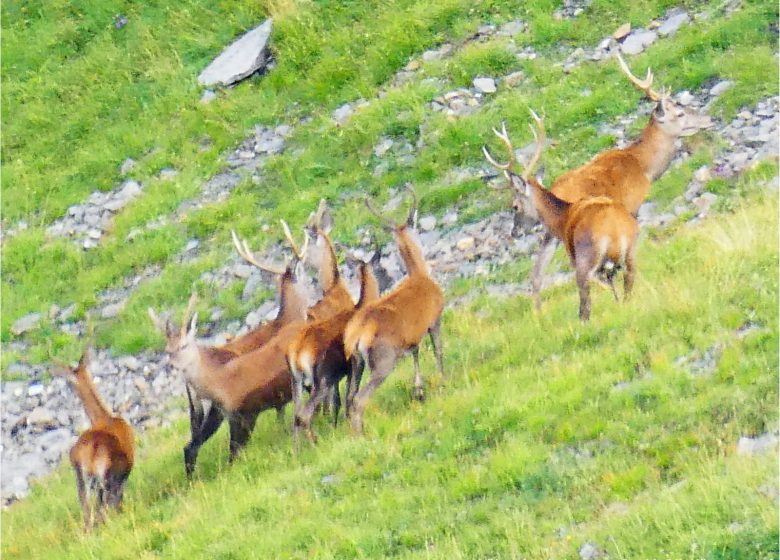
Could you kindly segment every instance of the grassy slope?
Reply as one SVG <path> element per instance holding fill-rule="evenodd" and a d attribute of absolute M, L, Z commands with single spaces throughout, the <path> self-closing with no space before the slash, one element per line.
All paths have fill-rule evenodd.
<path fill-rule="evenodd" d="M 479 182 L 447 184 L 443 179 L 453 167 L 480 162 L 479 146 L 491 139 L 489 128 L 505 117 L 521 145 L 528 104 L 547 114 L 548 133 L 560 143 L 545 154 L 549 175 L 581 162 L 613 140 L 596 134 L 598 125 L 635 110 L 638 97 L 614 65 L 585 63 L 568 76 L 552 64 L 561 60 L 559 46 L 593 45 L 625 19 L 639 26 L 662 13 L 672 2 L 598 2 L 578 20 L 557 22 L 550 17 L 554 2 L 485 2 L 478 5 L 462 0 L 397 1 L 382 4 L 274 3 L 262 6 L 222 2 L 219 17 L 199 3 L 146 3 L 142 9 L 107 3 L 76 10 L 68 2 L 36 9 L 30 4 L 4 3 L 3 70 L 8 77 L 3 88 L 4 217 L 11 224 L 21 217 L 31 221 L 31 229 L 4 243 L 0 337 L 8 342 L 12 321 L 31 311 L 47 312 L 52 303 L 78 305 L 77 317 L 96 303 L 96 292 L 122 284 L 125 278 L 152 264 L 164 265 L 163 277 L 138 289 L 118 318 L 98 324 L 100 343 L 121 352 L 134 352 L 160 342 L 144 315 L 147 306 L 181 306 L 198 275 L 222 262 L 229 247 L 228 229 L 234 227 L 261 246 L 280 232 L 258 233 L 259 223 L 274 223 L 279 215 L 299 223 L 321 196 L 328 196 L 337 208 L 337 237 L 346 238 L 368 219 L 364 211 L 349 200 L 349 193 L 366 190 L 380 194 L 407 179 L 416 182 L 427 212 L 460 205 L 462 217 L 477 216 L 505 204 L 497 198 L 486 206 Z M 634 62 L 637 67 L 652 64 L 660 82 L 675 89 L 693 88 L 718 77 L 736 81 L 711 111 L 726 117 L 776 90 L 775 39 L 770 27 L 778 11 L 773 2 L 753 2 L 730 17 L 723 17 L 714 1 L 696 6 L 710 11 L 710 19 L 682 29 L 673 40 L 662 40 Z M 244 137 L 250 124 L 291 122 L 299 115 L 313 115 L 311 124 L 298 126 L 292 142 L 296 147 L 268 162 L 264 187 L 241 186 L 229 200 L 188 214 L 182 221 L 125 241 L 130 229 L 174 210 L 181 201 L 196 195 L 199 183 L 219 168 L 218 155 Z M 208 105 L 199 104 L 195 76 L 217 47 L 266 12 L 277 16 L 275 43 L 279 65 L 268 77 L 242 84 Z M 117 217 L 113 232 L 97 250 L 84 253 L 65 240 L 44 241 L 43 227 L 96 188 L 110 189 L 118 182 L 118 165 L 128 155 L 140 160 L 134 176 L 146 182 L 145 193 Z M 462 39 L 485 21 L 501 22 L 518 16 L 530 21 L 530 31 L 515 40 L 532 45 L 543 54 L 537 61 L 518 61 L 507 55 L 501 39 L 469 46 L 452 59 L 427 63 L 419 77 L 442 77 L 448 84 L 439 92 L 419 79 L 376 100 L 376 91 L 411 57 L 447 39 Z M 474 75 L 496 75 L 523 68 L 530 78 L 519 89 L 499 92 L 478 113 L 451 123 L 426 109 L 432 96 L 465 83 Z M 392 167 L 386 176 L 374 179 L 372 147 L 383 133 L 415 142 L 422 121 L 426 121 L 425 145 L 411 168 Z M 683 191 L 695 167 L 707 162 L 719 145 L 717 137 L 701 137 L 691 162 L 659 182 L 653 193 L 664 203 Z M 81 344 L 44 320 L 42 329 L 27 335 L 32 347 L 25 359 L 44 361 L 49 340 L 58 354 L 75 357 Z M 227 310 L 227 319 L 244 315 L 256 302 L 237 303 L 236 298 L 203 285 L 204 309 L 216 302 Z M 334 127 L 329 117 L 335 106 L 362 96 L 373 102 L 343 128 Z M 202 256 L 189 264 L 170 262 L 192 236 L 202 238 Z M 157 170 L 171 164 L 181 171 L 172 183 L 155 180 Z M 129 12 L 130 24 L 119 32 L 110 25 L 111 13 Z M 2 360 L 3 367 L 20 356 L 9 351 Z M 211 149 L 200 152 L 202 138 L 211 138 Z"/>
<path fill-rule="evenodd" d="M 272 414 L 262 417 L 252 442 L 237 464 L 227 467 L 224 430 L 204 450 L 197 480 L 190 487 L 182 473 L 180 449 L 188 430 L 183 422 L 145 439 L 127 494 L 127 511 L 94 536 L 82 537 L 72 474 L 65 469 L 3 515 L 3 558 L 121 558 L 386 557 L 467 558 L 484 557 L 571 558 L 585 541 L 594 541 L 614 558 L 776 558 L 778 533 L 775 500 L 764 493 L 776 491 L 777 467 L 774 455 L 752 458 L 734 455 L 737 437 L 775 429 L 777 416 L 777 196 L 753 198 L 734 211 L 655 242 L 647 240 L 640 247 L 641 273 L 633 302 L 618 306 L 605 291 L 597 295 L 593 323 L 583 327 L 575 320 L 576 294 L 570 285 L 551 291 L 543 314 L 532 314 L 527 299 L 478 299 L 465 309 L 449 312 L 445 320 L 448 373 L 445 386 L 436 378 L 427 403 L 410 405 L 411 370 L 406 362 L 379 393 L 366 414 L 368 436 L 351 439 L 346 429 L 320 426 L 321 445 L 292 456 L 288 428 L 277 425 Z M 717 369 L 709 375 L 693 375 L 676 358 L 704 351 L 716 344 L 723 345 Z M 742 339 L 735 331 L 748 320 L 763 326 Z M 426 352 L 425 370 L 433 367 Z"/>

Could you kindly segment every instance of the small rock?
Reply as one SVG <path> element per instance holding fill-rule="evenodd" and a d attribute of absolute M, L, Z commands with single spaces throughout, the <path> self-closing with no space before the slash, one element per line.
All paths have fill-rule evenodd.
<path fill-rule="evenodd" d="M 200 243 L 198 239 L 191 239 L 186 245 L 184 249 L 184 253 L 192 251 L 198 247 Z"/>
<path fill-rule="evenodd" d="M 143 377 L 135 377 L 133 382 L 138 391 L 142 394 L 146 394 L 149 388 L 148 384 Z"/>
<path fill-rule="evenodd" d="M 131 371 L 137 371 L 140 367 L 140 361 L 135 357 L 131 355 L 115 358 L 114 362 L 118 367 L 127 369 Z"/>
<path fill-rule="evenodd" d="M 53 413 L 44 407 L 35 407 L 27 416 L 27 425 L 38 428 L 50 427 L 55 425 L 55 417 Z"/>
<path fill-rule="evenodd" d="M 329 475 L 326 475 L 321 478 L 321 483 L 325 485 L 331 485 L 336 483 L 340 480 L 339 479 L 338 475 L 333 474 Z"/>
<path fill-rule="evenodd" d="M 612 35 L 612 38 L 619 41 L 627 36 L 631 31 L 631 23 L 624 23 L 615 30 Z"/>
<path fill-rule="evenodd" d="M 767 453 L 774 450 L 778 444 L 778 438 L 777 434 L 771 433 L 766 433 L 755 438 L 742 436 L 738 441 L 736 451 L 737 455 L 755 456 Z"/>
<path fill-rule="evenodd" d="M 679 94 L 677 99 L 680 104 L 684 106 L 689 106 L 696 99 L 687 89 Z"/>
<path fill-rule="evenodd" d="M 101 309 L 101 318 L 106 319 L 114 318 L 118 316 L 123 310 L 127 302 L 126 300 L 122 300 L 122 301 L 115 303 L 107 305 Z"/>
<path fill-rule="evenodd" d="M 621 45 L 621 51 L 627 55 L 636 55 L 641 53 L 649 46 L 657 40 L 658 36 L 656 32 L 644 30 L 637 30 L 627 37 Z"/>
<path fill-rule="evenodd" d="M 159 176 L 161 180 L 168 180 L 172 179 L 177 176 L 178 172 L 176 169 L 170 168 L 164 168 L 160 170 Z"/>
<path fill-rule="evenodd" d="M 391 139 L 383 136 L 374 148 L 374 154 L 378 157 L 383 157 L 390 149 L 395 142 Z"/>
<path fill-rule="evenodd" d="M 719 96 L 733 85 L 733 82 L 728 80 L 724 80 L 719 82 L 712 87 L 709 92 L 710 96 Z"/>
<path fill-rule="evenodd" d="M 27 390 L 27 395 L 31 397 L 37 396 L 43 394 L 44 390 L 43 384 L 39 382 L 35 382 L 30 385 Z"/>
<path fill-rule="evenodd" d="M 31 313 L 22 317 L 14 322 L 11 327 L 11 333 L 16 336 L 19 336 L 27 332 L 38 328 L 42 315 L 36 312 L 37 313 Z"/>
<path fill-rule="evenodd" d="M 121 190 L 117 192 L 115 196 L 118 198 L 127 199 L 133 198 L 141 193 L 142 189 L 141 184 L 133 180 L 129 180 L 124 182 Z"/>
<path fill-rule="evenodd" d="M 458 213 L 454 211 L 448 211 L 444 216 L 441 221 L 446 225 L 454 225 L 458 220 Z"/>
<path fill-rule="evenodd" d="M 658 33 L 662 36 L 674 35 L 683 24 L 690 21 L 689 15 L 683 11 L 666 19 L 657 29 Z"/>
<path fill-rule="evenodd" d="M 474 237 L 466 237 L 459 239 L 456 243 L 456 248 L 463 252 L 469 251 L 474 249 L 476 244 Z"/>
<path fill-rule="evenodd" d="M 483 93 L 493 93 L 497 90 L 495 81 L 493 78 L 483 77 L 473 79 L 473 84 L 475 88 Z"/>
<path fill-rule="evenodd" d="M 525 76 L 524 72 L 520 71 L 516 71 L 511 73 L 504 77 L 503 81 L 508 87 L 512 88 L 517 86 L 524 80 Z"/>
<path fill-rule="evenodd" d="M 706 183 L 712 179 L 712 175 L 708 166 L 705 165 L 696 170 L 694 174 L 694 178 L 698 181 L 702 183 Z"/>
<path fill-rule="evenodd" d="M 127 25 L 129 21 L 128 17 L 122 14 L 116 14 L 114 20 L 113 24 L 116 30 L 121 29 Z"/>
<path fill-rule="evenodd" d="M 579 555 L 582 560 L 596 560 L 602 557 L 602 555 L 598 548 L 592 543 L 588 542 L 581 546 L 579 550 Z"/>
<path fill-rule="evenodd" d="M 521 33 L 526 30 L 527 26 L 522 20 L 517 20 L 515 21 L 511 21 L 504 24 L 500 27 L 498 34 L 508 36 L 514 36 Z"/>
<path fill-rule="evenodd" d="M 124 160 L 120 167 L 120 175 L 124 176 L 134 169 L 136 162 L 133 158 L 128 158 Z"/>
<path fill-rule="evenodd" d="M 412 60 L 403 68 L 407 71 L 413 72 L 417 70 L 421 67 L 421 62 L 418 60 Z"/>
<path fill-rule="evenodd" d="M 257 27 L 246 33 L 230 45 L 202 71 L 198 77 L 198 81 L 201 85 L 210 86 L 218 84 L 229 85 L 237 82 L 266 67 L 271 59 L 268 44 L 272 30 L 272 19 L 267 19 Z"/>
<path fill-rule="evenodd" d="M 263 318 L 260 313 L 256 311 L 252 311 L 246 316 L 245 321 L 246 325 L 252 330 L 261 324 Z"/>
<path fill-rule="evenodd" d="M 353 107 L 348 103 L 346 103 L 335 110 L 333 114 L 333 118 L 339 126 L 343 126 L 347 121 L 354 111 Z"/>
<path fill-rule="evenodd" d="M 429 215 L 420 218 L 419 223 L 419 228 L 426 232 L 431 231 L 435 228 L 437 221 L 435 216 Z"/>

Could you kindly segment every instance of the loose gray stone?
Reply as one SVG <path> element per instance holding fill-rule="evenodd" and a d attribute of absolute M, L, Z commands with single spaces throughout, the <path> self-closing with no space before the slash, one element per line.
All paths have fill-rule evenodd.
<path fill-rule="evenodd" d="M 160 179 L 165 180 L 169 180 L 175 178 L 178 174 L 178 170 L 171 168 L 162 168 L 159 174 Z"/>
<path fill-rule="evenodd" d="M 437 220 L 436 220 L 435 216 L 430 215 L 420 218 L 419 222 L 419 226 L 421 230 L 426 231 L 426 232 L 431 231 L 435 228 Z"/>
<path fill-rule="evenodd" d="M 44 407 L 35 407 L 27 416 L 27 425 L 38 428 L 43 428 L 55 425 L 55 417 L 53 413 Z"/>
<path fill-rule="evenodd" d="M 209 103 L 214 100 L 217 96 L 216 92 L 210 89 L 206 89 L 203 93 L 200 99 L 200 102 L 205 104 Z"/>
<path fill-rule="evenodd" d="M 333 114 L 333 118 L 339 126 L 343 126 L 347 122 L 349 118 L 353 113 L 354 109 L 350 103 L 346 103 L 335 110 Z"/>
<path fill-rule="evenodd" d="M 514 36 L 521 33 L 526 30 L 527 26 L 525 22 L 521 20 L 517 20 L 515 21 L 511 21 L 504 24 L 500 27 L 498 34 L 503 35 L 510 36 Z"/>
<path fill-rule="evenodd" d="M 126 300 L 122 300 L 122 301 L 115 303 L 107 305 L 101 309 L 101 318 L 106 319 L 114 318 L 118 316 L 123 310 L 127 302 Z"/>
<path fill-rule="evenodd" d="M 734 83 L 728 80 L 723 80 L 714 85 L 710 90 L 709 94 L 714 97 L 720 95 L 732 86 Z"/>
<path fill-rule="evenodd" d="M 738 441 L 736 451 L 737 455 L 754 456 L 764 454 L 772 451 L 778 446 L 778 438 L 777 434 L 771 433 L 766 433 L 754 438 L 742 436 Z"/>
<path fill-rule="evenodd" d="M 382 137 L 374 148 L 374 154 L 378 157 L 383 157 L 390 149 L 393 146 L 394 142 L 392 139 L 386 137 Z"/>
<path fill-rule="evenodd" d="M 486 93 L 493 93 L 497 90 L 495 81 L 493 78 L 485 77 L 482 77 L 473 79 L 473 84 L 475 88 L 481 92 Z"/>
<path fill-rule="evenodd" d="M 128 158 L 124 160 L 120 167 L 120 175 L 124 176 L 134 169 L 136 162 L 133 158 Z"/>
<path fill-rule="evenodd" d="M 597 547 L 593 543 L 588 542 L 583 545 L 579 550 L 579 555 L 582 560 L 596 560 L 602 557 L 601 553 Z"/>
<path fill-rule="evenodd" d="M 272 20 L 268 19 L 261 24 L 238 39 L 229 46 L 201 72 L 197 80 L 203 86 L 224 85 L 229 85 L 237 82 L 266 67 L 271 58 L 268 43 L 272 29 Z"/>
<path fill-rule="evenodd" d="M 34 312 L 24 316 L 14 322 L 11 327 L 11 333 L 18 336 L 38 328 L 40 320 L 42 316 L 41 313 Z"/>
<path fill-rule="evenodd" d="M 504 83 L 509 87 L 515 87 L 521 83 L 524 80 L 525 76 L 524 72 L 520 71 L 516 71 L 511 73 L 504 77 Z"/>
<path fill-rule="evenodd" d="M 657 40 L 658 36 L 654 31 L 642 30 L 637 30 L 630 35 L 629 35 L 621 45 L 621 51 L 627 55 L 636 55 L 641 53 L 649 46 Z"/>
<path fill-rule="evenodd" d="M 683 24 L 689 22 L 690 18 L 686 11 L 671 16 L 663 22 L 657 30 L 661 36 L 665 36 L 674 35 Z"/>
<path fill-rule="evenodd" d="M 466 237 L 459 239 L 456 243 L 456 248 L 460 251 L 464 252 L 469 251 L 474 249 L 476 243 L 474 237 Z"/>

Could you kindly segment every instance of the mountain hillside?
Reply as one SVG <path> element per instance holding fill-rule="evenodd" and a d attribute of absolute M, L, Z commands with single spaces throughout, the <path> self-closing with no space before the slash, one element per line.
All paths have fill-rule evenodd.
<path fill-rule="evenodd" d="M 777 4 L 768 2 L 557 1 L 221 2 L 6 3 L 2 5 L 2 365 L 3 465 L 2 557 L 11 558 L 706 558 L 777 558 L 778 262 L 778 113 Z M 363 438 L 318 418 L 319 445 L 292 452 L 290 426 L 265 413 L 241 459 L 228 466 L 226 429 L 204 446 L 193 483 L 185 479 L 180 452 L 189 434 L 182 381 L 167 365 L 147 307 L 181 315 L 192 289 L 198 291 L 201 334 L 217 342 L 275 315 L 275 283 L 240 261 L 229 235 L 233 229 L 265 260 L 281 262 L 285 254 L 280 217 L 297 232 L 323 197 L 331 207 L 337 252 L 367 256 L 380 244 L 383 269 L 394 282 L 404 276 L 394 243 L 361 203 L 368 193 L 390 214 L 401 215 L 407 181 L 421 197 L 420 240 L 448 301 L 444 317 L 445 377 L 435 375 L 429 346 L 421 352 L 429 399 L 412 403 L 412 361 L 405 358 L 368 405 Z M 555 254 L 539 313 L 529 298 L 529 274 L 542 232 L 536 223 L 514 219 L 509 195 L 487 189 L 503 180 L 483 159 L 483 144 L 501 154 L 491 129 L 504 121 L 523 159 L 530 155 L 529 107 L 545 117 L 548 141 L 542 157 L 547 182 L 604 150 L 636 139 L 653 108 L 629 82 L 611 54 L 619 47 L 637 76 L 652 68 L 657 88 L 666 87 L 678 102 L 714 117 L 712 129 L 687 138 L 639 212 L 638 280 L 632 299 L 622 304 L 595 286 L 591 323 L 577 321 L 577 289 L 563 249 Z M 85 423 L 79 404 L 64 382 L 49 375 L 51 359 L 77 360 L 90 319 L 95 328 L 98 388 L 138 428 L 138 461 L 127 486 L 124 512 L 90 535 L 84 535 L 72 470 L 60 461 Z M 223 47 L 268 17 L 273 17 L 270 69 L 231 88 L 203 88 L 196 77 Z M 620 47 L 607 40 L 626 22 Z"/>

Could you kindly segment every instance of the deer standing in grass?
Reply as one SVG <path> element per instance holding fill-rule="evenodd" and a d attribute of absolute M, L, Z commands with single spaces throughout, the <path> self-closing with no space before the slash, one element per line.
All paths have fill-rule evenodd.
<path fill-rule="evenodd" d="M 366 198 L 366 206 L 394 236 L 408 275 L 392 290 L 375 301 L 360 308 L 345 326 L 344 341 L 345 357 L 362 360 L 371 370 L 371 378 L 355 395 L 351 413 L 352 428 L 357 432 L 363 432 L 362 416 L 369 398 L 391 373 L 398 359 L 407 352 L 411 352 L 414 360 L 415 380 L 414 398 L 424 399 L 423 382 L 419 367 L 419 345 L 427 332 L 430 336 L 439 374 L 443 375 L 443 362 L 440 329 L 444 300 L 441 289 L 431 276 L 421 248 L 410 231 L 415 221 L 417 203 L 414 191 L 410 189 L 413 199 L 407 221 L 397 224 L 382 217 Z"/>
<path fill-rule="evenodd" d="M 536 141 L 536 152 L 520 176 L 516 174 L 511 169 L 515 162 L 514 150 L 505 127 L 500 132 L 494 129 L 496 135 L 505 146 L 509 157 L 507 163 L 500 164 L 491 157 L 487 149 L 483 148 L 486 157 L 491 164 L 504 172 L 515 192 L 528 193 L 538 215 L 552 236 L 563 241 L 576 272 L 576 279 L 580 296 L 579 318 L 583 321 L 588 321 L 591 313 L 590 280 L 596 278 L 610 287 L 617 301 L 618 296 L 614 284 L 614 278 L 618 270 L 624 270 L 624 298 L 629 296 L 633 286 L 635 274 L 635 250 L 639 229 L 637 221 L 620 202 L 605 196 L 599 196 L 580 199 L 572 203 L 563 200 L 542 186 L 540 177 L 532 178 L 531 174 L 541 155 L 545 138 L 543 120 L 531 111 L 537 127 L 530 126 Z"/>
<path fill-rule="evenodd" d="M 310 423 L 317 408 L 328 396 L 332 397 L 334 427 L 337 421 L 340 404 L 338 384 L 342 378 L 347 377 L 347 414 L 349 414 L 352 401 L 362 374 L 363 364 L 358 362 L 352 363 L 347 358 L 344 351 L 344 330 L 347 323 L 357 311 L 379 298 L 379 288 L 370 263 L 361 262 L 358 271 L 360 283 L 360 300 L 351 307 L 327 318 L 307 324 L 293 340 L 287 351 L 287 357 L 293 380 L 293 400 L 301 399 L 303 386 L 311 386 L 311 396 L 305 406 L 296 405 L 294 432 L 296 440 L 299 428 L 304 428 L 309 439 L 314 443 L 315 439 Z M 331 241 L 325 236 L 329 246 Z"/>
<path fill-rule="evenodd" d="M 299 250 L 285 222 L 282 222 L 286 237 L 293 251 L 293 274 L 285 274 L 286 268 L 276 265 L 263 263 L 254 257 L 245 240 L 239 240 L 235 232 L 231 232 L 234 245 L 240 256 L 246 261 L 260 270 L 276 276 L 278 280 L 279 304 L 278 313 L 274 319 L 221 346 L 199 346 L 199 350 L 209 362 L 226 363 L 238 356 L 261 347 L 277 334 L 282 327 L 293 321 L 298 321 L 307 308 L 307 299 L 301 294 L 294 272 L 295 266 L 305 258 L 308 243 L 304 243 L 303 249 Z M 176 330 L 170 321 L 162 321 L 152 309 L 148 310 L 150 317 L 155 325 L 166 337 L 166 352 L 173 357 L 186 335 L 187 319 L 195 302 L 193 298 L 188 306 L 180 330 Z M 206 417 L 204 399 L 200 398 L 194 387 L 187 383 L 185 378 L 185 389 L 187 394 L 190 419 L 191 435 L 194 439 Z M 283 416 L 283 406 L 276 411 Z"/>
<path fill-rule="evenodd" d="M 63 364 L 52 372 L 65 376 L 81 400 L 91 425 L 89 429 L 82 433 L 70 451 L 70 460 L 75 472 L 79 500 L 83 513 L 86 532 L 104 521 L 107 508 L 121 509 L 124 486 L 133 467 L 135 446 L 133 429 L 123 418 L 113 414 L 96 389 L 89 368 L 89 348 L 85 348 L 77 367 L 71 368 Z M 94 493 L 94 499 L 89 495 Z"/>
<path fill-rule="evenodd" d="M 293 243 L 295 258 L 289 263 L 280 279 L 281 301 L 279 316 L 285 318 L 284 324 L 260 347 L 239 355 L 223 348 L 198 346 L 196 339 L 197 313 L 190 318 L 195 301 L 194 293 L 187 308 L 181 327 L 178 333 L 169 323 L 163 324 L 151 308 L 148 312 L 154 323 L 167 335 L 166 348 L 174 365 L 184 375 L 186 383 L 192 388 L 198 399 L 209 399 L 212 405 L 200 423 L 192 426 L 192 439 L 184 448 L 185 470 L 188 476 L 192 476 L 200 447 L 215 433 L 227 416 L 230 428 L 230 456 L 231 462 L 250 436 L 259 413 L 273 407 L 280 415 L 291 398 L 291 382 L 284 352 L 291 339 L 304 324 L 306 309 L 305 298 L 299 293 L 295 271 L 298 262 L 305 255 L 306 245 L 300 253 Z M 261 266 L 243 243 L 242 256 L 257 266 Z"/>
<path fill-rule="evenodd" d="M 645 79 L 641 80 L 632 74 L 618 51 L 617 56 L 620 67 L 634 85 L 656 104 L 648 123 L 634 142 L 625 148 L 608 150 L 594 157 L 591 161 L 562 175 L 553 182 L 549 191 L 559 199 L 571 203 L 585 198 L 604 196 L 622 204 L 629 213 L 635 216 L 650 191 L 651 184 L 667 170 L 677 150 L 677 140 L 713 126 L 713 122 L 709 116 L 690 111 L 677 104 L 668 94 L 655 92 L 652 88 L 653 76 L 649 69 Z M 532 289 L 536 307 L 541 308 L 541 291 L 544 273 L 552 258 L 559 239 L 548 230 L 541 244 L 532 274 Z M 513 206 L 517 213 L 538 217 L 528 192 L 515 190 Z"/>

